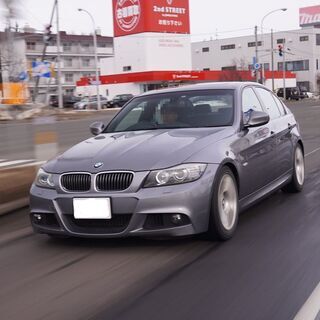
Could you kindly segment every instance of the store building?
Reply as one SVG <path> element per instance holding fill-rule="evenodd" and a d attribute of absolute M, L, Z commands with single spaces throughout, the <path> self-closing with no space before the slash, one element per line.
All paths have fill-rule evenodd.
<path fill-rule="evenodd" d="M 164 87 L 200 82 L 242 80 L 252 81 L 256 79 L 250 70 L 224 70 L 212 68 L 203 68 L 192 66 L 193 45 L 190 36 L 190 23 L 189 0 L 113 0 L 114 36 L 114 57 L 101 60 L 100 92 L 106 97 L 111 98 L 117 94 L 132 94 L 136 95 L 147 91 Z M 77 84 L 77 93 L 83 95 L 96 95 L 96 87 L 90 83 L 95 83 L 95 77 L 83 77 Z M 287 76 L 288 85 L 296 86 L 295 75 L 288 71 Z M 275 72 L 274 77 L 279 86 L 282 81 L 283 73 Z M 269 87 L 271 87 L 272 74 L 266 71 L 265 76 Z"/>
<path fill-rule="evenodd" d="M 286 70 L 293 72 L 296 76 L 298 86 L 306 88 L 306 90 L 319 93 L 320 75 L 320 6 L 300 8 L 300 23 L 301 29 L 273 33 L 274 63 L 274 70 L 283 71 L 283 57 L 279 56 L 278 47 L 281 46 L 285 52 Z M 192 43 L 192 65 L 194 70 L 248 70 L 252 68 L 253 58 L 255 55 L 255 35 L 232 38 L 203 41 Z M 258 36 L 259 62 L 264 65 L 264 70 L 271 70 L 271 60 L 272 36 L 270 32 Z M 282 82 L 277 82 L 275 88 L 283 87 Z"/>

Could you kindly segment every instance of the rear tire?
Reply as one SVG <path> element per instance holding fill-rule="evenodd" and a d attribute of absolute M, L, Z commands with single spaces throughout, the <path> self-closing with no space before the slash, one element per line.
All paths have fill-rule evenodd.
<path fill-rule="evenodd" d="M 295 147 L 294 155 L 293 172 L 291 181 L 285 186 L 281 189 L 285 192 L 288 193 L 297 193 L 302 191 L 305 179 L 305 167 L 304 156 L 302 148 L 300 144 L 297 144 L 296 149 Z"/>
<path fill-rule="evenodd" d="M 238 189 L 236 180 L 231 170 L 227 167 L 223 167 L 217 174 L 213 188 L 213 192 L 211 204 L 211 208 L 208 233 L 210 238 L 214 240 L 220 240 L 225 241 L 229 239 L 234 235 L 238 222 L 239 210 Z"/>

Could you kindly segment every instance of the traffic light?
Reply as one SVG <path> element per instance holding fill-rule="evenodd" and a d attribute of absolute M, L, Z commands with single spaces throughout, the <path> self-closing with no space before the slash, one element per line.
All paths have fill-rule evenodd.
<path fill-rule="evenodd" d="M 46 25 L 43 38 L 45 44 L 48 45 L 49 45 L 53 37 L 52 34 L 52 30 L 51 32 L 52 25 Z"/>
<path fill-rule="evenodd" d="M 280 45 L 278 47 L 279 56 L 282 57 L 283 55 L 283 47 L 284 46 Z"/>

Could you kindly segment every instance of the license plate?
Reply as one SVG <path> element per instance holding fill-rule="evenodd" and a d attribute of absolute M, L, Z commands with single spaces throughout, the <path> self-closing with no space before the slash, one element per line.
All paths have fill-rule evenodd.
<path fill-rule="evenodd" d="M 110 219 L 112 218 L 110 198 L 73 198 L 74 219 Z"/>

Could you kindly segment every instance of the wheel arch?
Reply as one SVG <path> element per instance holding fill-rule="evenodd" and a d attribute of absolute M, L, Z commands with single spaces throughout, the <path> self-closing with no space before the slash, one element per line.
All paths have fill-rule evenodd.
<path fill-rule="evenodd" d="M 301 139 L 300 138 L 297 142 L 297 144 L 301 146 L 303 154 L 304 156 L 305 154 L 304 145 Z"/>
<path fill-rule="evenodd" d="M 238 191 L 239 194 L 240 187 L 240 183 L 239 174 L 237 169 L 234 163 L 230 161 L 226 161 L 226 162 L 222 164 L 222 168 L 224 166 L 229 168 L 232 172 L 236 180 Z"/>

